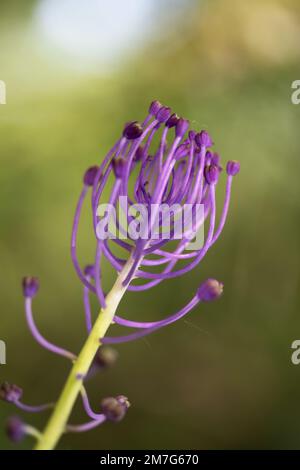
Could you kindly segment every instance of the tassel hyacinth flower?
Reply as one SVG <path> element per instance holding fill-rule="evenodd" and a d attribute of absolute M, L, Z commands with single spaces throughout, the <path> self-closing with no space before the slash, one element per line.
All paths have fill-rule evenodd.
<path fill-rule="evenodd" d="M 158 321 L 124 318 L 116 311 L 125 291 L 144 291 L 154 287 L 163 281 L 183 275 L 195 268 L 218 239 L 223 229 L 228 213 L 233 177 L 241 170 L 238 161 L 227 161 L 225 195 L 219 221 L 216 220 L 216 189 L 222 170 L 219 155 L 211 150 L 213 143 L 208 131 L 197 132 L 189 128 L 189 121 L 179 117 L 169 108 L 154 100 L 150 106 L 148 114 L 142 123 L 135 121 L 126 124 L 121 136 L 99 165 L 92 166 L 84 174 L 82 188 L 76 208 L 71 237 L 71 255 L 74 267 L 83 287 L 83 301 L 87 337 L 82 349 L 78 355 L 52 343 L 39 332 L 32 309 L 33 300 L 39 289 L 39 281 L 33 277 L 24 277 L 23 286 L 26 320 L 34 338 L 44 348 L 71 361 L 72 368 L 57 403 L 33 406 L 22 403 L 22 391 L 18 386 L 5 383 L 0 390 L 0 398 L 16 406 L 23 411 L 34 412 L 52 409 L 52 414 L 42 434 L 16 417 L 12 417 L 7 425 L 8 434 L 17 442 L 26 434 L 31 434 L 37 439 L 36 450 L 54 449 L 63 433 L 88 431 L 102 424 L 107 420 L 117 422 L 123 419 L 129 406 L 128 399 L 122 395 L 103 399 L 98 413 L 92 410 L 85 387 L 87 381 L 97 370 L 113 364 L 117 355 L 111 347 L 102 345 L 121 343 L 144 337 L 182 318 L 198 305 L 218 299 L 222 293 L 223 284 L 211 277 L 202 283 L 189 301 L 176 312 Z M 91 217 L 95 241 L 95 257 L 93 262 L 85 267 L 81 266 L 77 256 L 77 239 L 80 218 L 84 202 L 90 193 Z M 68 423 L 76 399 L 80 396 L 89 421 L 78 425 Z M 103 289 L 102 280 L 104 257 L 116 271 L 116 279 L 107 295 Z M 176 231 L 178 227 L 176 220 L 187 206 L 191 209 L 187 224 L 178 239 Z M 162 206 L 172 207 L 173 212 L 167 236 L 164 232 L 163 213 L 158 209 Z M 202 227 L 207 226 L 203 244 L 191 250 L 190 244 L 194 234 Z M 107 331 L 112 324 L 118 324 L 130 331 L 120 336 L 107 336 Z M 103 215 L 98 209 L 103 201 L 103 191 L 110 187 L 109 206 Z M 100 313 L 94 318 L 90 301 L 90 296 L 95 296 L 99 304 Z M 143 218 L 137 220 L 134 209 L 137 205 L 146 209 Z M 105 221 L 106 237 L 100 236 L 99 225 Z M 194 221 L 197 206 L 202 206 L 201 218 Z M 112 236 L 115 228 L 122 236 Z M 128 207 L 125 211 L 123 203 L 125 199 Z M 140 237 L 133 236 L 138 230 Z"/>

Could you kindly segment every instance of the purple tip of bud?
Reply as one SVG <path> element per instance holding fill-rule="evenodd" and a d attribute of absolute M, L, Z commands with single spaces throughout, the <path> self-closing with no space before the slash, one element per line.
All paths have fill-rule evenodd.
<path fill-rule="evenodd" d="M 95 270 L 94 265 L 87 265 L 84 269 L 84 273 L 85 275 L 90 277 L 93 278 L 95 277 Z"/>
<path fill-rule="evenodd" d="M 193 140 L 195 140 L 196 134 L 197 133 L 193 130 L 190 130 L 188 134 L 188 136 L 191 143 Z"/>
<path fill-rule="evenodd" d="M 223 283 L 211 278 L 209 278 L 198 288 L 197 295 L 199 299 L 200 300 L 204 302 L 209 302 L 217 299 L 222 295 L 223 289 Z"/>
<path fill-rule="evenodd" d="M 122 178 L 124 168 L 125 164 L 125 160 L 122 158 L 115 159 L 115 157 L 112 161 L 112 165 L 115 176 L 118 179 Z"/>
<path fill-rule="evenodd" d="M 11 403 L 15 403 L 17 401 L 21 398 L 23 394 L 23 390 L 21 388 L 14 384 L 10 384 L 7 382 L 5 382 L 1 384 L 0 389 L 0 399 L 7 402 Z"/>
<path fill-rule="evenodd" d="M 213 154 L 212 152 L 208 150 L 209 151 L 206 151 L 205 159 L 207 164 L 208 165 L 215 162 L 212 162 L 213 158 Z"/>
<path fill-rule="evenodd" d="M 211 163 L 216 165 L 219 166 L 220 160 L 220 155 L 217 153 L 213 153 L 211 159 Z"/>
<path fill-rule="evenodd" d="M 213 164 L 209 165 L 207 165 L 204 170 L 204 174 L 207 184 L 212 185 L 210 184 L 215 184 L 217 183 L 220 171 L 220 169 L 217 165 Z"/>
<path fill-rule="evenodd" d="M 143 146 L 139 146 L 136 151 L 134 157 L 134 161 L 138 162 L 139 160 L 140 162 L 143 156 L 144 150 Z"/>
<path fill-rule="evenodd" d="M 123 132 L 123 136 L 129 140 L 134 140 L 138 138 L 142 135 L 143 131 L 143 130 L 140 123 L 136 121 L 134 121 L 127 124 L 126 125 Z"/>
<path fill-rule="evenodd" d="M 213 142 L 210 136 L 207 131 L 203 130 L 200 133 L 196 134 L 196 135 L 195 139 L 197 144 L 199 147 L 203 147 L 203 146 L 207 148 L 212 146 L 213 144 Z"/>
<path fill-rule="evenodd" d="M 37 278 L 35 277 L 31 277 L 27 276 L 29 277 L 24 277 L 22 282 L 23 290 L 23 295 L 26 297 L 32 298 L 37 294 L 39 287 L 39 282 Z"/>
<path fill-rule="evenodd" d="M 170 108 L 164 106 L 160 108 L 156 115 L 156 119 L 161 123 L 166 122 L 170 117 L 172 112 Z"/>
<path fill-rule="evenodd" d="M 22 420 L 17 416 L 12 416 L 7 420 L 6 427 L 6 432 L 8 436 L 12 441 L 16 443 L 20 442 L 24 438 L 26 433 L 25 430 L 25 426 Z"/>
<path fill-rule="evenodd" d="M 166 123 L 166 127 L 171 128 L 176 126 L 179 120 L 179 116 L 175 113 L 173 113 L 169 118 Z"/>
<path fill-rule="evenodd" d="M 189 125 L 189 121 L 182 118 L 180 118 L 176 126 L 176 136 L 179 137 L 183 137 L 186 132 L 187 132 Z"/>
<path fill-rule="evenodd" d="M 118 353 L 114 348 L 107 346 L 101 346 L 94 360 L 94 364 L 98 367 L 102 368 L 100 369 L 107 368 L 113 366 L 116 362 L 118 358 Z"/>
<path fill-rule="evenodd" d="M 123 419 L 129 406 L 129 400 L 124 396 L 119 396 L 115 398 L 111 397 L 103 399 L 101 403 L 101 407 L 102 413 L 106 416 L 107 420 L 114 422 L 118 422 Z"/>
<path fill-rule="evenodd" d="M 227 163 L 226 170 L 227 174 L 233 176 L 234 176 L 239 173 L 240 169 L 240 163 L 237 161 L 228 161 Z"/>
<path fill-rule="evenodd" d="M 94 166 L 87 169 L 84 175 L 84 184 L 88 186 L 93 186 L 95 179 L 99 168 L 98 166 Z"/>
<path fill-rule="evenodd" d="M 159 101 L 155 100 L 150 105 L 149 110 L 149 114 L 155 116 L 162 107 L 162 105 Z"/>

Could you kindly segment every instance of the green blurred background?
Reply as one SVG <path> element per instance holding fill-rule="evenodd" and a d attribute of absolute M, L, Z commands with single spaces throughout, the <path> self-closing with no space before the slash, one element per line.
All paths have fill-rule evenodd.
<path fill-rule="evenodd" d="M 300 77 L 300 6 L 298 0 L 129 0 L 95 0 L 88 2 L 73 0 L 2 0 L 0 6 L 0 78 L 7 84 L 7 104 L 0 107 L 1 318 L 0 337 L 7 345 L 7 365 L 0 366 L 0 379 L 16 383 L 24 388 L 24 401 L 32 404 L 51 400 L 58 395 L 69 369 L 68 364 L 40 348 L 29 334 L 24 318 L 20 281 L 24 274 L 38 275 L 42 289 L 34 304 L 36 320 L 42 332 L 51 340 L 77 351 L 85 338 L 80 284 L 71 265 L 69 246 L 72 218 L 85 168 L 98 162 L 120 134 L 125 121 L 143 118 L 151 99 L 158 99 L 191 120 L 196 129 L 208 128 L 224 160 L 237 159 L 241 161 L 241 174 L 235 179 L 229 220 L 220 240 L 197 269 L 182 278 L 167 282 L 144 294 L 130 293 L 123 301 L 120 311 L 130 318 L 154 319 L 173 312 L 190 299 L 200 282 L 210 275 L 224 281 L 225 288 L 222 300 L 201 306 L 181 321 L 144 340 L 118 346 L 119 358 L 115 367 L 97 376 L 88 386 L 95 409 L 103 396 L 123 393 L 130 398 L 132 406 L 126 418 L 118 425 L 108 424 L 87 434 L 65 436 L 59 445 L 60 449 L 300 448 L 300 367 L 291 364 L 291 342 L 300 338 L 299 289 L 300 142 L 299 137 L 300 107 L 291 104 L 291 83 Z M 2 430 L 6 418 L 16 411 L 2 402 L 0 409 L 0 449 L 29 448 L 33 445 L 29 438 L 18 447 L 10 445 Z M 82 232 L 80 258 L 89 263 L 95 251 L 87 213 Z M 47 415 L 27 417 L 29 422 L 42 430 Z M 79 405 L 72 416 L 72 423 L 85 420 Z M 106 285 L 114 280 L 111 271 L 106 270 Z"/>

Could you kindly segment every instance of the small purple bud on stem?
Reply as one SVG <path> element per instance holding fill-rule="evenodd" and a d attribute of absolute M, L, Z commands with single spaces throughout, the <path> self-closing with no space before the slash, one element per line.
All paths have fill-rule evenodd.
<path fill-rule="evenodd" d="M 84 269 L 84 273 L 85 275 L 90 277 L 93 278 L 95 277 L 95 270 L 94 265 L 87 265 Z"/>
<path fill-rule="evenodd" d="M 234 176 L 239 173 L 240 169 L 240 163 L 237 161 L 228 161 L 227 163 L 226 170 L 227 174 L 231 176 Z"/>
<path fill-rule="evenodd" d="M 166 123 L 166 127 L 171 128 L 176 126 L 179 120 L 179 116 L 177 114 L 173 113 L 169 118 Z"/>
<path fill-rule="evenodd" d="M 136 151 L 134 157 L 134 161 L 138 162 L 139 160 L 140 162 L 143 156 L 144 149 L 143 146 L 139 146 Z"/>
<path fill-rule="evenodd" d="M 217 165 L 217 167 L 220 163 L 220 155 L 217 153 L 213 153 L 211 159 L 211 163 Z"/>
<path fill-rule="evenodd" d="M 207 148 L 212 146 L 213 144 L 212 140 L 210 136 L 207 131 L 203 130 L 200 133 L 196 134 L 195 140 L 198 146 L 201 147 L 203 146 Z"/>
<path fill-rule="evenodd" d="M 14 384 L 10 384 L 7 382 L 5 382 L 1 384 L 0 389 L 0 399 L 7 402 L 11 403 L 15 403 L 17 401 L 21 398 L 23 394 L 23 390 L 21 388 Z"/>
<path fill-rule="evenodd" d="M 138 138 L 142 135 L 143 131 L 143 130 L 139 122 L 135 121 L 134 121 L 127 124 L 126 125 L 123 132 L 123 136 L 129 140 L 134 140 Z"/>
<path fill-rule="evenodd" d="M 161 123 L 166 122 L 170 117 L 172 112 L 170 108 L 168 107 L 162 106 L 164 107 L 161 107 L 156 115 L 156 119 Z"/>
<path fill-rule="evenodd" d="M 89 168 L 86 171 L 84 175 L 84 179 L 83 180 L 85 185 L 89 186 L 93 186 L 99 167 L 97 166 L 93 166 Z"/>
<path fill-rule="evenodd" d="M 26 433 L 25 430 L 25 426 L 22 420 L 17 416 L 13 416 L 9 418 L 8 419 L 6 425 L 6 431 L 7 435 L 12 441 L 16 443 L 20 442 L 24 438 Z"/>
<path fill-rule="evenodd" d="M 188 129 L 189 125 L 189 121 L 185 119 L 182 118 L 181 117 L 177 123 L 176 128 L 176 136 L 179 137 L 183 137 L 186 132 Z"/>
<path fill-rule="evenodd" d="M 193 130 L 190 130 L 188 134 L 188 137 L 191 143 L 193 140 L 195 140 L 196 134 L 197 133 Z"/>
<path fill-rule="evenodd" d="M 39 282 L 37 278 L 28 276 L 29 277 L 24 277 L 22 283 L 23 289 L 23 293 L 24 297 L 26 297 L 33 298 L 37 293 L 39 289 Z"/>
<path fill-rule="evenodd" d="M 210 184 L 215 184 L 217 183 L 220 171 L 220 169 L 217 165 L 213 164 L 209 165 L 207 165 L 204 170 L 204 174 L 207 184 L 212 185 Z"/>
<path fill-rule="evenodd" d="M 94 360 L 94 364 L 102 369 L 107 368 L 113 366 L 116 362 L 118 358 L 118 353 L 114 348 L 107 346 L 101 346 L 99 349 L 97 354 Z"/>
<path fill-rule="evenodd" d="M 149 110 L 149 114 L 155 116 L 162 107 L 162 105 L 159 101 L 155 100 L 150 105 Z"/>
<path fill-rule="evenodd" d="M 209 278 L 198 288 L 197 295 L 199 299 L 200 300 L 204 302 L 209 302 L 217 299 L 222 295 L 223 289 L 223 283 L 211 278 Z"/>
<path fill-rule="evenodd" d="M 112 165 L 115 176 L 118 179 L 122 178 L 124 168 L 126 161 L 122 158 L 115 159 L 115 157 L 112 161 Z"/>
<path fill-rule="evenodd" d="M 128 408 L 130 405 L 127 397 L 121 395 L 115 398 L 113 397 L 109 397 L 102 400 L 101 404 L 101 408 L 102 412 L 106 417 L 106 419 L 113 422 L 117 422 L 121 421 L 124 417 Z"/>

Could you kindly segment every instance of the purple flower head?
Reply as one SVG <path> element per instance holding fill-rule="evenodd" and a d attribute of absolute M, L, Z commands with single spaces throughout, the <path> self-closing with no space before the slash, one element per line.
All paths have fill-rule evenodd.
<path fill-rule="evenodd" d="M 128 408 L 130 405 L 127 397 L 121 395 L 117 397 L 109 397 L 102 400 L 101 404 L 101 408 L 102 412 L 105 416 L 108 421 L 117 422 L 121 421 L 124 417 L 126 413 Z"/>
<path fill-rule="evenodd" d="M 23 293 L 24 297 L 33 298 L 37 293 L 39 289 L 39 282 L 37 278 L 36 277 L 32 277 L 28 276 L 26 277 L 24 277 L 22 283 L 23 289 Z"/>
<path fill-rule="evenodd" d="M 208 279 L 203 283 L 201 285 L 198 289 L 197 294 L 198 298 L 203 302 L 209 302 L 217 299 L 222 295 L 223 289 L 223 284 L 220 282 L 214 279 L 209 278 L 211 279 Z"/>
<path fill-rule="evenodd" d="M 93 186 L 95 181 L 96 176 L 98 172 L 99 167 L 97 166 L 93 166 L 89 168 L 88 168 L 85 173 L 84 176 L 84 184 L 88 186 Z"/>
<path fill-rule="evenodd" d="M 129 140 L 134 140 L 141 136 L 143 130 L 141 126 L 137 121 L 134 121 L 127 124 L 124 129 L 123 134 L 124 137 Z"/>
<path fill-rule="evenodd" d="M 7 382 L 5 382 L 1 384 L 0 389 L 0 399 L 7 402 L 12 403 L 14 403 L 20 400 L 23 394 L 23 390 L 21 388 L 14 384 L 10 384 Z"/>
<path fill-rule="evenodd" d="M 213 144 L 213 142 L 210 136 L 207 131 L 203 130 L 200 133 L 196 134 L 195 139 L 196 142 L 199 147 L 203 147 L 208 148 L 212 146 Z"/>
<path fill-rule="evenodd" d="M 237 161 L 228 161 L 226 168 L 227 175 L 234 176 L 239 173 L 240 169 L 240 163 Z"/>
<path fill-rule="evenodd" d="M 206 130 L 196 133 L 194 129 L 189 130 L 188 138 L 183 139 L 190 123 L 185 119 L 179 117 L 169 108 L 155 101 L 150 105 L 149 114 L 139 127 L 138 138 L 125 142 L 121 138 L 111 149 L 100 166 L 91 196 L 96 246 L 94 283 L 87 283 L 79 265 L 76 254 L 76 239 L 80 209 L 76 213 L 72 238 L 73 242 L 72 255 L 75 268 L 84 286 L 84 300 L 88 329 L 91 329 L 91 314 L 87 296 L 89 292 L 95 294 L 103 308 L 106 301 L 102 286 L 101 260 L 105 257 L 117 272 L 121 273 L 128 260 L 132 257 L 132 263 L 122 284 L 128 291 L 143 291 L 154 287 L 163 281 L 183 275 L 196 267 L 218 239 L 224 227 L 228 212 L 232 181 L 228 173 L 223 207 L 218 226 L 216 220 L 216 189 L 221 171 L 219 155 L 207 150 L 212 144 L 212 139 Z M 171 221 L 170 231 L 167 237 L 161 235 L 160 228 L 162 221 L 162 215 L 157 213 L 157 218 L 148 216 L 149 226 L 144 229 L 141 236 L 137 241 L 127 230 L 117 211 L 120 197 L 126 198 L 129 209 L 136 204 L 142 205 L 148 208 L 152 205 L 178 205 L 177 214 L 181 214 L 186 204 L 194 208 L 199 204 L 203 204 L 204 220 L 199 220 L 198 229 L 206 222 L 208 229 L 203 246 L 188 251 L 191 228 L 186 228 L 180 241 L 175 237 L 175 222 Z M 102 203 L 102 195 L 112 175 L 114 180 L 109 199 L 110 204 L 115 208 L 115 220 L 109 219 L 119 232 L 126 235 L 124 239 L 112 238 L 101 240 L 97 233 L 97 223 L 101 220 L 97 213 L 98 204 Z M 142 322 L 126 320 L 116 315 L 114 321 L 120 325 L 141 329 L 132 335 L 116 338 L 104 338 L 100 340 L 106 344 L 130 340 L 151 332 L 190 311 L 196 305 L 193 299 L 187 306 L 160 322 Z M 169 251 L 167 247 L 169 242 L 177 240 L 177 248 Z M 157 221 L 159 230 L 154 238 L 151 230 Z M 176 129 L 175 136 L 169 140 L 170 128 L 175 125 Z M 120 250 L 118 256 L 114 253 L 114 244 Z M 132 217 L 127 214 L 126 223 L 132 222 Z M 186 263 L 182 267 L 176 268 L 179 261 Z M 156 149 L 153 142 L 158 142 Z M 136 284 L 136 280 L 143 281 Z M 151 258 L 154 254 L 156 259 Z"/>
<path fill-rule="evenodd" d="M 26 429 L 25 425 L 21 419 L 17 416 L 13 416 L 9 418 L 8 419 L 6 425 L 6 432 L 8 437 L 15 443 L 21 442 L 25 436 L 26 434 Z"/>

